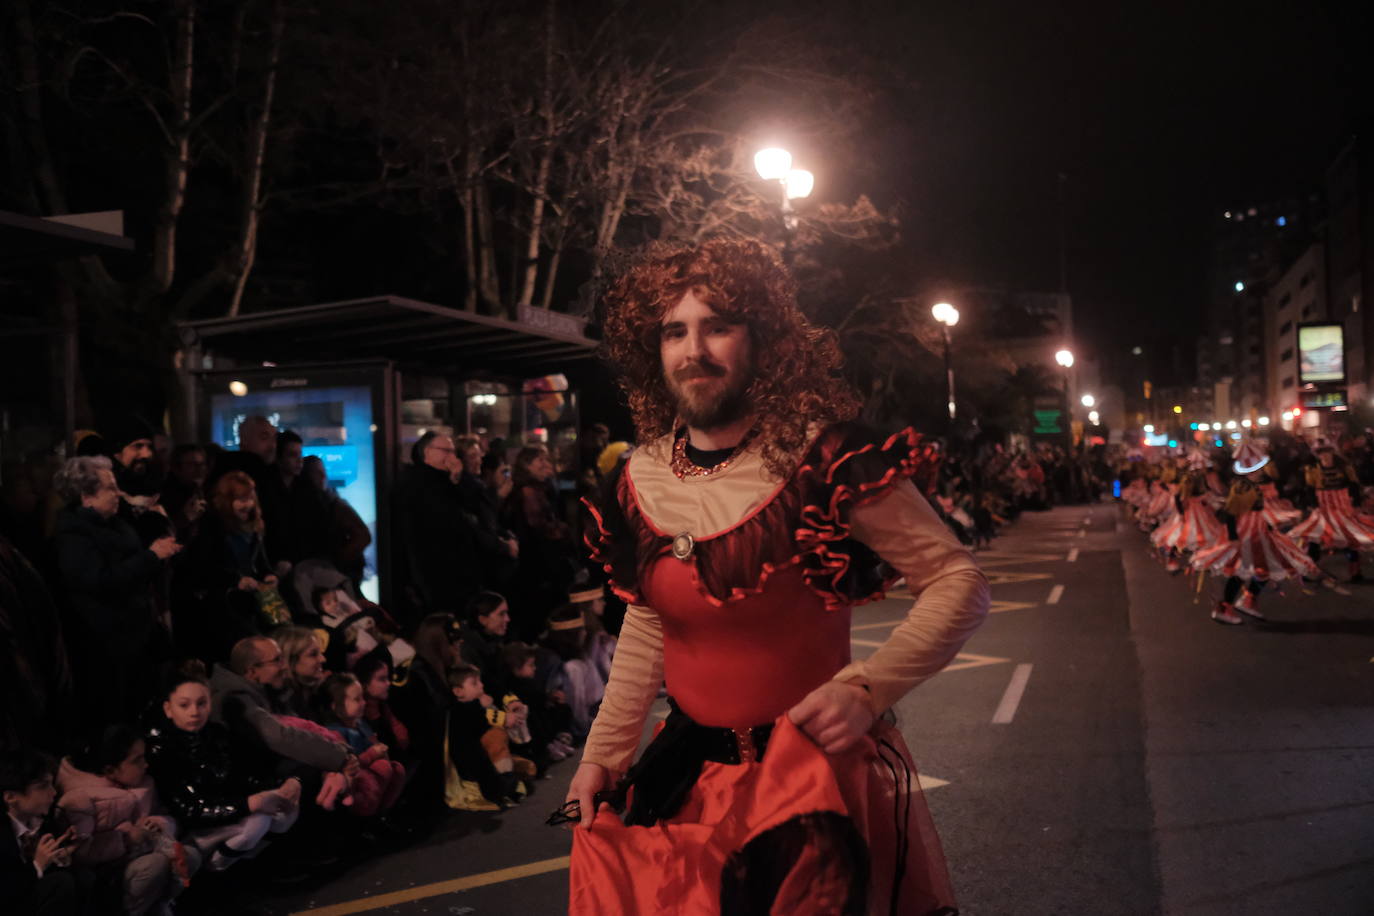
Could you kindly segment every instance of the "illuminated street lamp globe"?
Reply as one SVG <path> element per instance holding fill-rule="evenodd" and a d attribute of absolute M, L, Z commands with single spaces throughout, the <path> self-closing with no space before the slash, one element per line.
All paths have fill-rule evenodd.
<path fill-rule="evenodd" d="M 945 302 L 941 302 L 934 305 L 931 310 L 932 315 L 936 321 L 948 327 L 952 327 L 958 323 L 960 315 L 958 310 L 950 304 Z"/>
<path fill-rule="evenodd" d="M 807 198 L 811 193 L 814 186 L 814 175 L 809 171 L 802 169 L 789 169 L 782 179 L 788 200 Z"/>
<path fill-rule="evenodd" d="M 1100 422 L 1100 416 L 1098 411 L 1093 410 L 1088 415 L 1088 419 L 1091 424 L 1096 425 Z"/>
<path fill-rule="evenodd" d="M 754 164 L 757 172 L 762 179 L 773 181 L 782 181 L 787 178 L 792 162 L 792 155 L 787 151 L 780 148 L 765 148 L 755 153 Z"/>
<path fill-rule="evenodd" d="M 1055 357 L 1056 362 L 1061 366 L 1065 368 L 1069 368 L 1073 366 L 1074 362 L 1074 357 L 1071 351 L 1067 349 L 1062 349 L 1056 352 Z"/>
<path fill-rule="evenodd" d="M 1091 394 L 1084 394 L 1081 398 L 1081 404 L 1086 408 L 1093 408 L 1096 402 L 1095 397 Z"/>

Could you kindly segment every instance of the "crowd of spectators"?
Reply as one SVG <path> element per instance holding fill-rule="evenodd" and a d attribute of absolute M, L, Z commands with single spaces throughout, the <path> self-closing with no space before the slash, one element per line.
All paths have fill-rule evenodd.
<path fill-rule="evenodd" d="M 451 810 L 496 811 L 521 803 L 553 764 L 570 756 L 589 730 L 614 650 L 601 583 L 583 564 L 577 511 L 558 486 L 549 453 L 538 444 L 516 447 L 430 432 L 420 437 L 391 494 L 396 582 L 394 606 L 384 608 L 363 597 L 370 529 L 329 484 L 318 458 L 304 456 L 301 436 L 251 416 L 240 424 L 238 449 L 173 442 L 136 421 L 77 437 L 73 456 L 19 476 L 7 489 L 0 525 L 0 785 L 12 829 L 0 830 L 0 897 L 9 913 L 166 913 L 185 888 L 262 854 L 251 870 L 262 881 L 283 882 L 424 836 Z"/>
<path fill-rule="evenodd" d="M 29 489 L 11 487 L 0 522 L 0 629 L 7 655 L 0 667 L 0 786 L 14 829 L 0 832 L 0 861 L 0 897 L 37 912 L 165 912 L 188 884 L 265 853 L 251 868 L 266 881 L 292 881 L 316 866 L 423 837 L 452 809 L 496 812 L 522 802 L 554 764 L 572 755 L 589 730 L 609 673 L 619 610 L 584 557 L 589 518 L 565 492 L 598 499 L 598 484 L 629 452 L 598 425 L 581 437 L 581 467 L 560 480 L 547 449 L 427 432 L 416 441 L 390 495 L 394 598 L 386 609 L 362 597 L 370 530 L 329 484 L 318 458 L 304 456 L 301 436 L 251 416 L 240 424 L 237 450 L 173 442 L 136 422 L 78 438 L 73 457 L 29 477 Z M 1108 474 L 1101 450 L 1008 450 L 999 445 L 939 444 L 940 460 L 922 484 L 936 510 L 963 542 L 982 548 L 1021 511 L 1098 498 Z"/>

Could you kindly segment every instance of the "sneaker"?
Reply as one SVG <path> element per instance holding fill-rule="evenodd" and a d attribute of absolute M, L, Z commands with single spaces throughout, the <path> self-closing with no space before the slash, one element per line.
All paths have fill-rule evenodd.
<path fill-rule="evenodd" d="M 1237 614 L 1232 605 L 1225 602 L 1219 602 L 1211 613 L 1211 618 L 1220 623 L 1231 625 L 1238 625 L 1244 623 L 1244 618 Z"/>
<path fill-rule="evenodd" d="M 1263 620 L 1267 618 L 1258 610 L 1255 595 L 1246 589 L 1233 605 L 1234 610 L 1256 619 Z"/>
<path fill-rule="evenodd" d="M 1328 589 L 1339 595 L 1348 596 L 1351 594 L 1350 590 L 1342 586 L 1334 578 L 1326 578 L 1322 584 Z"/>

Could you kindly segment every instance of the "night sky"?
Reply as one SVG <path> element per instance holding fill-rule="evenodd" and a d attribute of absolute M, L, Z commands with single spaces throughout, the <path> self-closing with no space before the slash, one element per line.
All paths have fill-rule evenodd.
<path fill-rule="evenodd" d="M 919 83 L 902 118 L 895 110 L 890 135 L 876 139 L 894 163 L 883 171 L 893 193 L 910 201 L 903 225 L 912 254 L 927 276 L 1037 290 L 1058 289 L 1057 174 L 1066 174 L 1068 281 L 1082 338 L 1111 352 L 1137 342 L 1139 321 L 1185 324 L 1204 304 L 1210 211 L 1250 199 L 1319 190 L 1326 164 L 1370 105 L 1368 45 L 1374 30 L 1369 3 L 974 3 L 872 10 L 881 53 L 895 56 Z M 1165 327 L 1167 337 L 1191 338 L 1195 331 Z"/>

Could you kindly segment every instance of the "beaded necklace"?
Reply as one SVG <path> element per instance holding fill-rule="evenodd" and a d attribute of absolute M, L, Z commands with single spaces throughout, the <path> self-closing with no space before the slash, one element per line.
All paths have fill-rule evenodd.
<path fill-rule="evenodd" d="M 675 439 L 670 463 L 670 467 L 676 477 L 682 479 L 712 476 L 726 470 L 740 455 L 753 437 L 753 430 L 747 433 L 724 460 L 714 465 L 707 467 L 698 466 L 686 455 L 687 436 L 685 429 Z"/>

